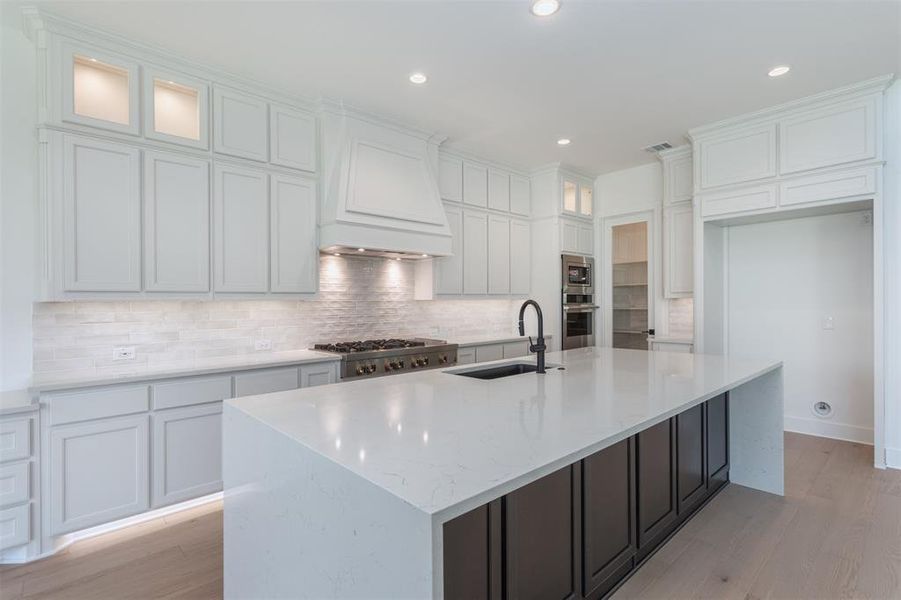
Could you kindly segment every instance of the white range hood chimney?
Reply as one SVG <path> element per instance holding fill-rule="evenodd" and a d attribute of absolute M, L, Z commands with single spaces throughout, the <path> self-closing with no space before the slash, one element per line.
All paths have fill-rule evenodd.
<path fill-rule="evenodd" d="M 323 164 L 323 191 L 320 215 L 320 249 L 329 252 L 362 248 L 368 251 L 401 253 L 411 255 L 445 256 L 453 253 L 451 235 L 440 196 L 436 177 L 438 145 L 445 139 L 339 106 L 326 106 L 321 116 L 321 132 Z"/>

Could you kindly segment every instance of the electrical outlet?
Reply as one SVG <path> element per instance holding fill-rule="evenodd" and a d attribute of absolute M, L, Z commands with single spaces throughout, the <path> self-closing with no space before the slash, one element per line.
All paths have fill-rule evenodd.
<path fill-rule="evenodd" d="M 826 330 L 834 330 L 834 320 L 832 316 L 827 316 L 823 318 L 823 329 Z"/>
<path fill-rule="evenodd" d="M 255 350 L 258 351 L 271 350 L 272 347 L 271 340 L 265 339 L 255 340 Z"/>
<path fill-rule="evenodd" d="M 113 356 L 113 360 L 119 361 L 120 360 L 134 360 L 136 352 L 134 347 L 119 347 L 114 349 Z"/>

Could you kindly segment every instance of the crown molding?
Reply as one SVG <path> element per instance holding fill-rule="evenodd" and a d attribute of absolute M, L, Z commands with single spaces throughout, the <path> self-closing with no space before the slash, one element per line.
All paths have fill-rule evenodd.
<path fill-rule="evenodd" d="M 719 133 L 724 129 L 766 122 L 782 116 L 786 113 L 811 108 L 819 104 L 845 100 L 876 93 L 883 93 L 895 79 L 894 73 L 881 76 L 822 92 L 784 103 L 748 113 L 692 128 L 688 132 L 688 139 L 695 141 L 699 138 L 715 133 Z"/>
<path fill-rule="evenodd" d="M 661 160 L 669 160 L 675 158 L 677 158 L 691 154 L 692 148 L 691 144 L 682 144 L 684 145 L 677 146 L 670 149 L 664 150 L 657 153 L 657 157 Z"/>

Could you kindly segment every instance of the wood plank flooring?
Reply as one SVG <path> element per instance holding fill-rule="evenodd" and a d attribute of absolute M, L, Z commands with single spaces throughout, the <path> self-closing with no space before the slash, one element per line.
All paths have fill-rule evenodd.
<path fill-rule="evenodd" d="M 671 598 L 762 599 L 842 599 L 846 598 L 901 599 L 901 471 L 872 469 L 872 447 L 790 433 L 786 435 L 786 496 L 782 498 L 730 484 L 615 593 L 615 600 Z M 159 598 L 205 599 L 222 598 L 222 504 L 215 503 L 74 544 L 58 555 L 28 565 L 0 567 L 0 599 L 52 598 L 105 600 Z"/>

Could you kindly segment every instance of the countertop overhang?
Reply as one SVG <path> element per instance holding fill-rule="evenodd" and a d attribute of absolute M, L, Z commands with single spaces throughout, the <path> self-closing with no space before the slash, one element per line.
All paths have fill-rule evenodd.
<path fill-rule="evenodd" d="M 563 366 L 563 370 L 549 369 L 547 375 L 527 374 L 487 381 L 452 375 L 458 367 L 228 400 L 226 411 L 238 410 L 388 492 L 426 514 L 443 519 L 500 496 L 728 390 L 781 367 L 781 361 L 591 347 L 547 354 L 547 363 Z"/>

